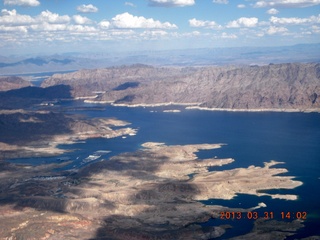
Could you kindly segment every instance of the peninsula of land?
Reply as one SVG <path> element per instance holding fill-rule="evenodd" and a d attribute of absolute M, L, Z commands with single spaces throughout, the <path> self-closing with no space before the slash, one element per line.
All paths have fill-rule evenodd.
<path fill-rule="evenodd" d="M 128 127 L 130 123 L 114 118 L 86 118 L 88 117 L 65 112 L 68 110 L 59 104 L 62 100 L 69 101 L 73 100 L 71 95 L 69 86 L 59 85 L 46 88 L 42 88 L 31 86 L 29 82 L 18 77 L 0 77 L 0 160 L 4 159 L 51 156 L 55 155 L 59 155 L 67 151 L 57 147 L 61 144 L 70 144 L 92 138 L 111 138 L 136 134 L 136 129 Z"/>
<path fill-rule="evenodd" d="M 29 157 L 50 156 L 59 155 L 67 151 L 57 147 L 61 144 L 70 144 L 92 138 L 111 138 L 130 135 L 135 135 L 137 130 L 126 126 L 131 123 L 112 118 L 98 118 L 88 119 L 82 116 L 71 115 L 55 111 L 41 110 L 30 111 L 19 109 L 13 110 L 0 110 L 0 159 L 23 158 Z"/>
<path fill-rule="evenodd" d="M 0 238 L 18 238 L 29 234 L 35 239 L 128 239 L 163 239 L 210 239 L 223 235 L 230 226 L 225 225 L 203 228 L 198 223 L 205 222 L 211 218 L 219 218 L 221 211 L 247 212 L 252 211 L 259 207 L 265 207 L 265 203 L 259 203 L 247 209 L 237 208 L 232 209 L 221 205 L 205 205 L 199 200 L 230 199 L 239 193 L 263 195 L 290 200 L 295 200 L 297 196 L 285 194 L 263 194 L 261 190 L 284 189 L 291 189 L 303 184 L 290 176 L 281 176 L 288 170 L 273 167 L 280 162 L 271 161 L 263 167 L 250 166 L 246 168 L 237 168 L 230 170 L 219 171 L 219 166 L 232 163 L 234 159 L 198 159 L 196 153 L 200 150 L 206 150 L 220 148 L 221 144 L 174 145 L 168 146 L 162 143 L 148 143 L 142 144 L 142 149 L 135 152 L 129 152 L 114 156 L 108 160 L 94 163 L 81 169 L 75 174 L 62 173 L 64 177 L 53 177 L 46 181 L 33 177 L 41 172 L 49 176 L 53 165 L 40 166 L 33 168 L 4 165 L 6 170 L 1 172 L 0 191 L 1 204 L 0 209 Z M 304 225 L 292 222 L 292 228 L 297 229 Z M 292 231 L 283 232 L 282 236 L 290 236 Z M 216 171 L 209 172 L 207 167 L 216 167 Z M 256 237 L 262 233 L 256 232 L 252 235 Z M 274 231 L 270 228 L 270 235 Z"/>

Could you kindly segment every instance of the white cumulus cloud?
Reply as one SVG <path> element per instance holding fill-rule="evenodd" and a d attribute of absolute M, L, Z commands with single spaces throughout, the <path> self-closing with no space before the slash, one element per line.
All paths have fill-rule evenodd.
<path fill-rule="evenodd" d="M 110 19 L 105 19 L 98 22 L 92 20 L 84 16 L 78 15 L 68 16 L 70 15 L 62 15 L 48 11 L 42 11 L 39 15 L 33 16 L 20 14 L 15 10 L 2 9 L 0 12 L 0 43 L 13 43 L 17 44 L 27 42 L 41 43 L 50 42 L 74 42 L 98 40 L 100 41 L 107 40 L 117 40 L 122 39 L 127 41 L 128 39 L 143 40 L 147 40 L 166 39 L 174 36 L 172 32 L 166 30 L 176 29 L 177 25 L 167 22 L 163 22 L 150 18 L 146 18 L 142 16 L 134 16 L 128 13 L 119 14 Z"/>
<path fill-rule="evenodd" d="M 63 31 L 67 29 L 67 25 L 65 24 L 51 24 L 47 22 L 44 22 L 36 24 L 30 26 L 30 28 L 34 31 L 47 31 L 51 32 L 56 31 Z"/>
<path fill-rule="evenodd" d="M 147 40 L 150 39 L 148 40 L 154 39 L 158 39 L 164 37 L 168 35 L 168 32 L 167 32 L 163 30 L 147 30 L 149 31 L 145 31 L 138 36 L 142 37 L 142 38 Z"/>
<path fill-rule="evenodd" d="M 270 19 L 270 21 L 272 24 L 279 25 L 294 25 L 311 24 L 320 23 L 320 14 L 317 16 L 311 16 L 308 18 L 294 18 L 296 17 L 290 18 L 280 18 L 272 16 Z"/>
<path fill-rule="evenodd" d="M 288 29 L 284 27 L 282 27 L 270 26 L 268 30 L 267 29 L 267 34 L 272 35 L 280 33 L 282 34 L 288 32 Z"/>
<path fill-rule="evenodd" d="M 91 4 L 86 5 L 84 4 L 82 5 L 81 5 L 77 7 L 77 11 L 83 13 L 94 13 L 98 11 L 98 8 Z"/>
<path fill-rule="evenodd" d="M 17 14 L 16 10 L 15 9 L 11 10 L 3 9 L 1 10 L 0 23 L 1 25 L 12 26 L 27 26 L 35 22 L 35 21 L 33 18 L 28 15 L 23 15 Z"/>
<path fill-rule="evenodd" d="M 136 5 L 131 2 L 125 2 L 125 6 L 136 7 Z"/>
<path fill-rule="evenodd" d="M 1 10 L 0 23 L 2 29 L 6 29 L 11 31 L 24 32 L 29 32 L 29 30 L 34 31 L 61 31 L 66 30 L 67 26 L 70 22 L 71 18 L 67 15 L 62 16 L 56 13 L 53 13 L 47 10 L 40 13 L 38 16 L 32 17 L 28 15 L 24 15 L 18 14 L 15 9 L 11 10 L 3 9 Z"/>
<path fill-rule="evenodd" d="M 320 34 L 320 26 L 313 25 L 311 28 L 313 33 Z"/>
<path fill-rule="evenodd" d="M 279 13 L 279 11 L 277 9 L 273 8 L 270 9 L 266 12 L 271 15 L 275 15 Z"/>
<path fill-rule="evenodd" d="M 34 7 L 40 5 L 40 2 L 37 0 L 4 0 L 4 5 L 10 5 L 25 6 L 29 6 Z"/>
<path fill-rule="evenodd" d="M 189 24 L 191 27 L 206 28 L 213 28 L 211 29 L 223 28 L 215 22 L 213 21 L 208 21 L 198 20 L 194 18 L 189 20 Z"/>
<path fill-rule="evenodd" d="M 234 34 L 229 34 L 225 32 L 223 32 L 221 36 L 221 38 L 226 39 L 237 39 L 238 37 Z"/>
<path fill-rule="evenodd" d="M 232 28 L 249 27 L 253 27 L 257 26 L 258 22 L 258 18 L 253 17 L 251 18 L 242 17 L 238 19 L 230 22 L 227 24 L 227 28 Z"/>
<path fill-rule="evenodd" d="M 242 4 L 238 4 L 237 7 L 240 8 L 246 8 L 246 5 Z"/>
<path fill-rule="evenodd" d="M 89 18 L 81 16 L 82 15 L 74 15 L 73 18 L 74 22 L 79 25 L 89 24 L 93 23 L 92 22 Z"/>
<path fill-rule="evenodd" d="M 100 28 L 101 27 L 103 29 L 107 29 L 111 26 L 110 22 L 106 20 L 103 20 L 98 24 Z"/>
<path fill-rule="evenodd" d="M 133 16 L 127 12 L 125 13 L 116 15 L 112 20 L 112 26 L 116 27 L 117 28 L 144 28 L 165 29 L 172 29 L 177 28 L 177 26 L 168 22 L 163 23 L 159 21 L 152 18 L 148 18 L 148 19 L 142 16 Z"/>
<path fill-rule="evenodd" d="M 70 18 L 71 19 L 68 15 L 64 15 L 60 16 L 59 14 L 50 12 L 51 11 L 47 10 L 42 12 L 41 13 L 38 17 L 37 15 L 37 20 L 41 22 L 45 22 L 57 24 L 61 24 L 70 22 Z"/>
<path fill-rule="evenodd" d="M 227 4 L 230 2 L 227 0 L 213 0 L 213 3 L 222 4 Z"/>
<path fill-rule="evenodd" d="M 320 4 L 320 0 L 267 0 L 263 1 L 257 1 L 253 6 L 257 8 L 270 7 L 280 7 L 297 8 L 301 8 L 306 7 L 315 6 Z"/>
<path fill-rule="evenodd" d="M 11 32 L 15 33 L 18 32 L 27 33 L 28 31 L 27 27 L 25 26 L 6 26 L 0 25 L 0 33 L 1 31 L 6 32 Z"/>
<path fill-rule="evenodd" d="M 75 25 L 71 25 L 67 27 L 67 30 L 72 31 L 70 32 L 84 33 L 89 35 L 90 32 L 95 32 L 97 31 L 95 27 L 91 26 Z"/>
<path fill-rule="evenodd" d="M 149 4 L 152 6 L 169 7 L 178 7 L 191 6 L 195 4 L 195 0 L 149 0 Z"/>
<path fill-rule="evenodd" d="M 313 25 L 311 28 L 313 33 L 320 33 L 320 26 Z"/>

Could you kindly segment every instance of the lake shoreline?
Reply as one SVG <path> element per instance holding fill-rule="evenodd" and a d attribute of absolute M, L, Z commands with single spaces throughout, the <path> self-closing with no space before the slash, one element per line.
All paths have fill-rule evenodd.
<path fill-rule="evenodd" d="M 140 107 L 148 107 L 152 108 L 155 107 L 176 106 L 185 106 L 186 111 L 187 110 L 194 110 L 215 111 L 237 112 L 280 112 L 297 113 L 295 112 L 302 113 L 320 113 L 320 108 L 308 109 L 288 109 L 284 108 L 280 109 L 272 108 L 260 108 L 244 109 L 224 108 L 220 108 L 200 107 L 201 103 L 183 103 L 171 102 L 157 103 L 153 103 L 147 104 L 149 103 L 128 104 L 116 103 L 113 101 L 102 101 L 88 100 L 94 98 L 92 97 L 84 97 L 81 99 L 85 99 L 83 103 L 100 104 L 110 104 L 111 106 L 118 107 L 127 107 L 131 108 Z"/>

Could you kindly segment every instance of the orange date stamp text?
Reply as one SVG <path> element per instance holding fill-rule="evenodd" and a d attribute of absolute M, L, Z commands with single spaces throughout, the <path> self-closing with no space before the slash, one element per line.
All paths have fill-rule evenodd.
<path fill-rule="evenodd" d="M 297 219 L 306 220 L 307 218 L 307 212 L 303 211 L 292 212 L 286 211 L 288 212 L 281 212 L 277 213 L 272 211 L 268 211 L 262 212 L 264 213 L 254 211 L 244 212 L 223 211 L 221 212 L 220 213 L 220 219 L 222 219 L 229 220 L 227 219 L 237 220 L 246 219 L 251 220 L 255 220 L 259 218 L 270 219 L 275 219 L 273 218 L 282 219 L 287 219 L 292 220 Z"/>

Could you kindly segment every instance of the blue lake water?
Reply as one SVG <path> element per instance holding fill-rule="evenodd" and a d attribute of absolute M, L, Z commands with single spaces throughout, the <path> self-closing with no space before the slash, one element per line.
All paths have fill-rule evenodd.
<path fill-rule="evenodd" d="M 74 161 L 69 167 L 76 165 L 83 159 L 97 150 L 107 150 L 112 151 L 101 157 L 105 159 L 123 152 L 134 151 L 140 148 L 142 143 L 149 141 L 162 142 L 169 144 L 226 143 L 221 149 L 199 151 L 198 158 L 205 158 L 217 156 L 219 158 L 234 158 L 236 162 L 220 167 L 215 167 L 210 170 L 223 170 L 251 166 L 249 165 L 263 166 L 263 162 L 274 160 L 286 163 L 274 166 L 289 169 L 285 175 L 295 176 L 297 180 L 302 181 L 304 185 L 291 190 L 274 190 L 268 192 L 287 194 L 295 194 L 299 196 L 298 200 L 294 201 L 281 200 L 268 197 L 259 197 L 242 194 L 229 201 L 213 199 L 205 202 L 208 204 L 214 204 L 232 207 L 240 207 L 247 208 L 256 206 L 260 202 L 264 202 L 268 207 L 257 210 L 262 217 L 264 211 L 273 212 L 276 220 L 281 220 L 281 212 L 291 212 L 293 216 L 297 212 L 307 212 L 307 219 L 304 226 L 297 234 L 287 239 L 297 239 L 314 235 L 320 235 L 320 113 L 287 113 L 265 112 L 258 113 L 242 112 L 228 112 L 189 110 L 183 110 L 179 113 L 167 113 L 161 112 L 169 107 L 141 108 L 115 107 L 107 105 L 98 105 L 105 110 L 99 111 L 92 111 L 89 107 L 97 107 L 97 105 L 77 102 L 66 102 L 65 106 L 75 106 L 88 107 L 88 110 L 75 111 L 71 113 L 80 113 L 92 117 L 113 117 L 133 123 L 129 126 L 138 129 L 137 136 L 129 136 L 125 139 L 120 137 L 112 139 L 90 139 L 85 142 L 72 145 L 64 145 L 60 148 L 77 149 L 72 152 L 64 154 Z M 214 219 L 205 224 L 214 225 L 229 224 L 233 226 L 223 237 L 223 239 L 249 232 L 253 225 L 253 220 L 220 220 Z M 57 157 L 50 158 L 38 158 L 13 160 L 14 162 L 34 164 L 57 162 Z"/>

